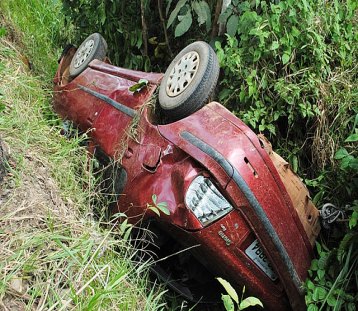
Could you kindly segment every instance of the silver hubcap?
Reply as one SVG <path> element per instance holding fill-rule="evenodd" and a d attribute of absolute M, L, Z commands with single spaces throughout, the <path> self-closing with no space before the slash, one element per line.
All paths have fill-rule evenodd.
<path fill-rule="evenodd" d="M 74 63 L 74 67 L 77 68 L 81 66 L 85 61 L 91 53 L 93 49 L 94 45 L 94 40 L 90 39 L 92 40 L 88 40 L 84 45 L 80 47 L 76 54 Z"/>
<path fill-rule="evenodd" d="M 186 54 L 182 57 L 179 60 L 175 65 L 170 73 L 167 84 L 166 88 L 167 96 L 174 97 L 182 93 L 190 84 L 194 78 L 198 70 L 200 60 L 198 52 L 193 51 Z"/>

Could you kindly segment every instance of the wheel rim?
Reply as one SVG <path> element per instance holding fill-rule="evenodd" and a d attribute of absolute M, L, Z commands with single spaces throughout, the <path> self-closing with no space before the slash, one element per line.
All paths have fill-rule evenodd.
<path fill-rule="evenodd" d="M 74 67 L 77 68 L 81 66 L 84 63 L 91 53 L 94 47 L 94 40 L 90 39 L 84 45 L 80 47 L 76 54 L 74 63 Z"/>
<path fill-rule="evenodd" d="M 200 58 L 198 52 L 192 51 L 180 58 L 173 68 L 169 75 L 166 87 L 166 92 L 168 96 L 173 97 L 180 95 L 190 84 L 193 80 L 199 68 Z"/>

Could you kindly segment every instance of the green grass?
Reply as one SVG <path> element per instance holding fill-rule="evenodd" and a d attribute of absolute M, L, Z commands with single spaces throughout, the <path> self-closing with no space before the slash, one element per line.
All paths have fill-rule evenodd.
<path fill-rule="evenodd" d="M 95 179 L 86 169 L 91 166 L 85 148 L 80 146 L 84 137 L 76 137 L 69 140 L 60 135 L 59 121 L 50 108 L 51 94 L 51 83 L 60 51 L 57 47 L 70 35 L 63 31 L 64 20 L 57 1 L 44 1 L 4 0 L 0 4 L 0 55 L 0 134 L 12 151 L 9 166 L 10 174 L 0 189 L 0 242 L 0 309 L 10 310 L 16 307 L 26 310 L 158 310 L 164 307 L 162 296 L 164 291 L 149 282 L 147 276 L 149 263 L 137 263 L 134 259 L 137 251 L 131 247 L 125 237 L 130 227 L 115 228 L 104 226 L 92 219 L 92 199 L 97 196 Z M 33 63 L 34 72 L 27 67 L 26 57 Z"/>
<path fill-rule="evenodd" d="M 43 76 L 47 81 L 51 81 L 57 65 L 57 60 L 65 43 L 71 41 L 71 34 L 73 31 L 70 26 L 65 27 L 65 17 L 61 12 L 62 2 L 58 0 L 14 0 L 5 0 L 1 2 L 1 10 L 7 21 L 9 21 L 15 30 L 14 37 L 18 44 L 20 42 L 21 55 L 27 58 L 33 66 L 34 71 L 39 75 Z"/>

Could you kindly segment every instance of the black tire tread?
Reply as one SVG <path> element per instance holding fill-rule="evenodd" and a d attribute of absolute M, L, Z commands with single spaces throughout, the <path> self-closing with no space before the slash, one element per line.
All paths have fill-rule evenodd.
<path fill-rule="evenodd" d="M 84 42 L 92 36 L 96 37 L 98 40 L 96 41 L 97 45 L 96 49 L 93 55 L 91 56 L 89 61 L 85 61 L 80 67 L 76 68 L 74 68 L 72 63 L 71 61 L 70 68 L 70 73 L 69 71 L 70 77 L 72 77 L 73 78 L 77 76 L 85 70 L 90 62 L 94 59 L 104 60 L 106 56 L 107 50 L 107 44 L 105 40 L 101 35 L 97 33 L 93 33 L 85 39 L 82 43 Z"/>

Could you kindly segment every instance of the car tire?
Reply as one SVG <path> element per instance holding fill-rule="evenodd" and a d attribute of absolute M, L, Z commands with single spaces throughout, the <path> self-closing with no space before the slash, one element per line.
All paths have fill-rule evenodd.
<path fill-rule="evenodd" d="M 84 71 L 92 60 L 96 59 L 103 60 L 106 56 L 107 48 L 107 44 L 104 38 L 98 33 L 93 33 L 84 40 L 77 50 L 72 59 L 70 64 L 69 73 L 72 78 L 77 76 Z"/>
<path fill-rule="evenodd" d="M 159 93 L 159 105 L 161 109 L 161 114 L 166 123 L 170 123 L 179 120 L 188 116 L 204 106 L 212 96 L 215 90 L 219 75 L 219 63 L 216 55 L 213 49 L 206 43 L 201 41 L 197 41 L 184 48 L 173 60 L 166 71 L 161 83 Z"/>

